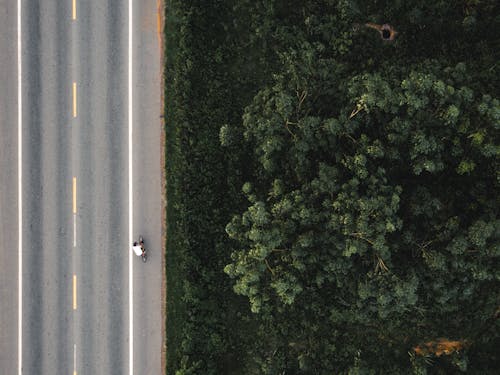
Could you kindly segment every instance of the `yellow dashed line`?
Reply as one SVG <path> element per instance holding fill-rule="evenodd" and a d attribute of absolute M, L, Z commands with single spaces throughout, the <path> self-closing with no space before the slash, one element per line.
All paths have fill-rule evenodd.
<path fill-rule="evenodd" d="M 73 82 L 73 117 L 77 117 L 77 89 L 76 82 Z"/>

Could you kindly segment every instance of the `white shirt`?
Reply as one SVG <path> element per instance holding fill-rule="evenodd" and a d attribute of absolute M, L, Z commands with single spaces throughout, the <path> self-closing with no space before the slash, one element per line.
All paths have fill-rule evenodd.
<path fill-rule="evenodd" d="M 133 250 L 134 252 L 137 256 L 141 256 L 142 254 L 142 249 L 140 245 L 136 245 L 138 246 L 133 246 Z"/>

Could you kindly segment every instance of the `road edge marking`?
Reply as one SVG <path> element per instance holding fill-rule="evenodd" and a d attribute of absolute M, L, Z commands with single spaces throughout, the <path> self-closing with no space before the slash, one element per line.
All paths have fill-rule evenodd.
<path fill-rule="evenodd" d="M 133 77 L 132 72 L 132 54 L 133 10 L 133 0 L 128 0 L 128 57 L 128 141 L 129 156 L 128 158 L 129 170 L 129 241 L 128 245 L 129 249 L 129 375 L 133 375 L 134 371 L 133 364 L 134 364 L 133 349 L 134 334 L 133 329 L 134 329 L 133 300 L 133 254 L 131 246 L 133 241 L 133 179 L 132 160 L 133 144 L 132 140 L 133 134 L 133 110 L 132 106 L 133 100 L 133 88 L 132 81 Z"/>
<path fill-rule="evenodd" d="M 22 22 L 21 24 L 22 16 L 22 0 L 17 0 L 17 43 L 18 47 L 17 54 L 18 82 L 18 374 L 22 375 L 22 313 L 23 309 L 22 298 L 23 293 L 22 276 L 23 263 L 22 254 L 23 245 L 22 240 L 22 230 L 23 226 L 22 209 L 23 211 L 22 202 L 22 131 L 22 61 Z"/>

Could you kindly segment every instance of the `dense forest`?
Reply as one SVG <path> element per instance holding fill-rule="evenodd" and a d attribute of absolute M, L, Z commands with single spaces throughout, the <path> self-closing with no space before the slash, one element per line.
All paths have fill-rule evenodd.
<path fill-rule="evenodd" d="M 208 374 L 494 374 L 500 367 L 500 45 L 500 2 L 493 0 L 430 1 L 296 0 L 166 0 L 166 44 L 165 91 L 167 150 L 167 375 Z"/>

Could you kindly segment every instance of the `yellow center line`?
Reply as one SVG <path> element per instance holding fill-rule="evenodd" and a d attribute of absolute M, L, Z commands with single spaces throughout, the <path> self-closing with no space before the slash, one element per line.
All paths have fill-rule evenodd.
<path fill-rule="evenodd" d="M 77 89 L 76 82 L 73 82 L 73 117 L 77 117 Z"/>
<path fill-rule="evenodd" d="M 73 278 L 73 310 L 76 310 L 77 308 L 77 277 L 74 273 Z"/>
<path fill-rule="evenodd" d="M 77 210 L 76 202 L 77 192 L 76 177 L 73 177 L 73 213 L 76 214 Z"/>
<path fill-rule="evenodd" d="M 76 20 L 76 0 L 73 0 L 72 3 L 72 19 L 75 20 Z"/>

